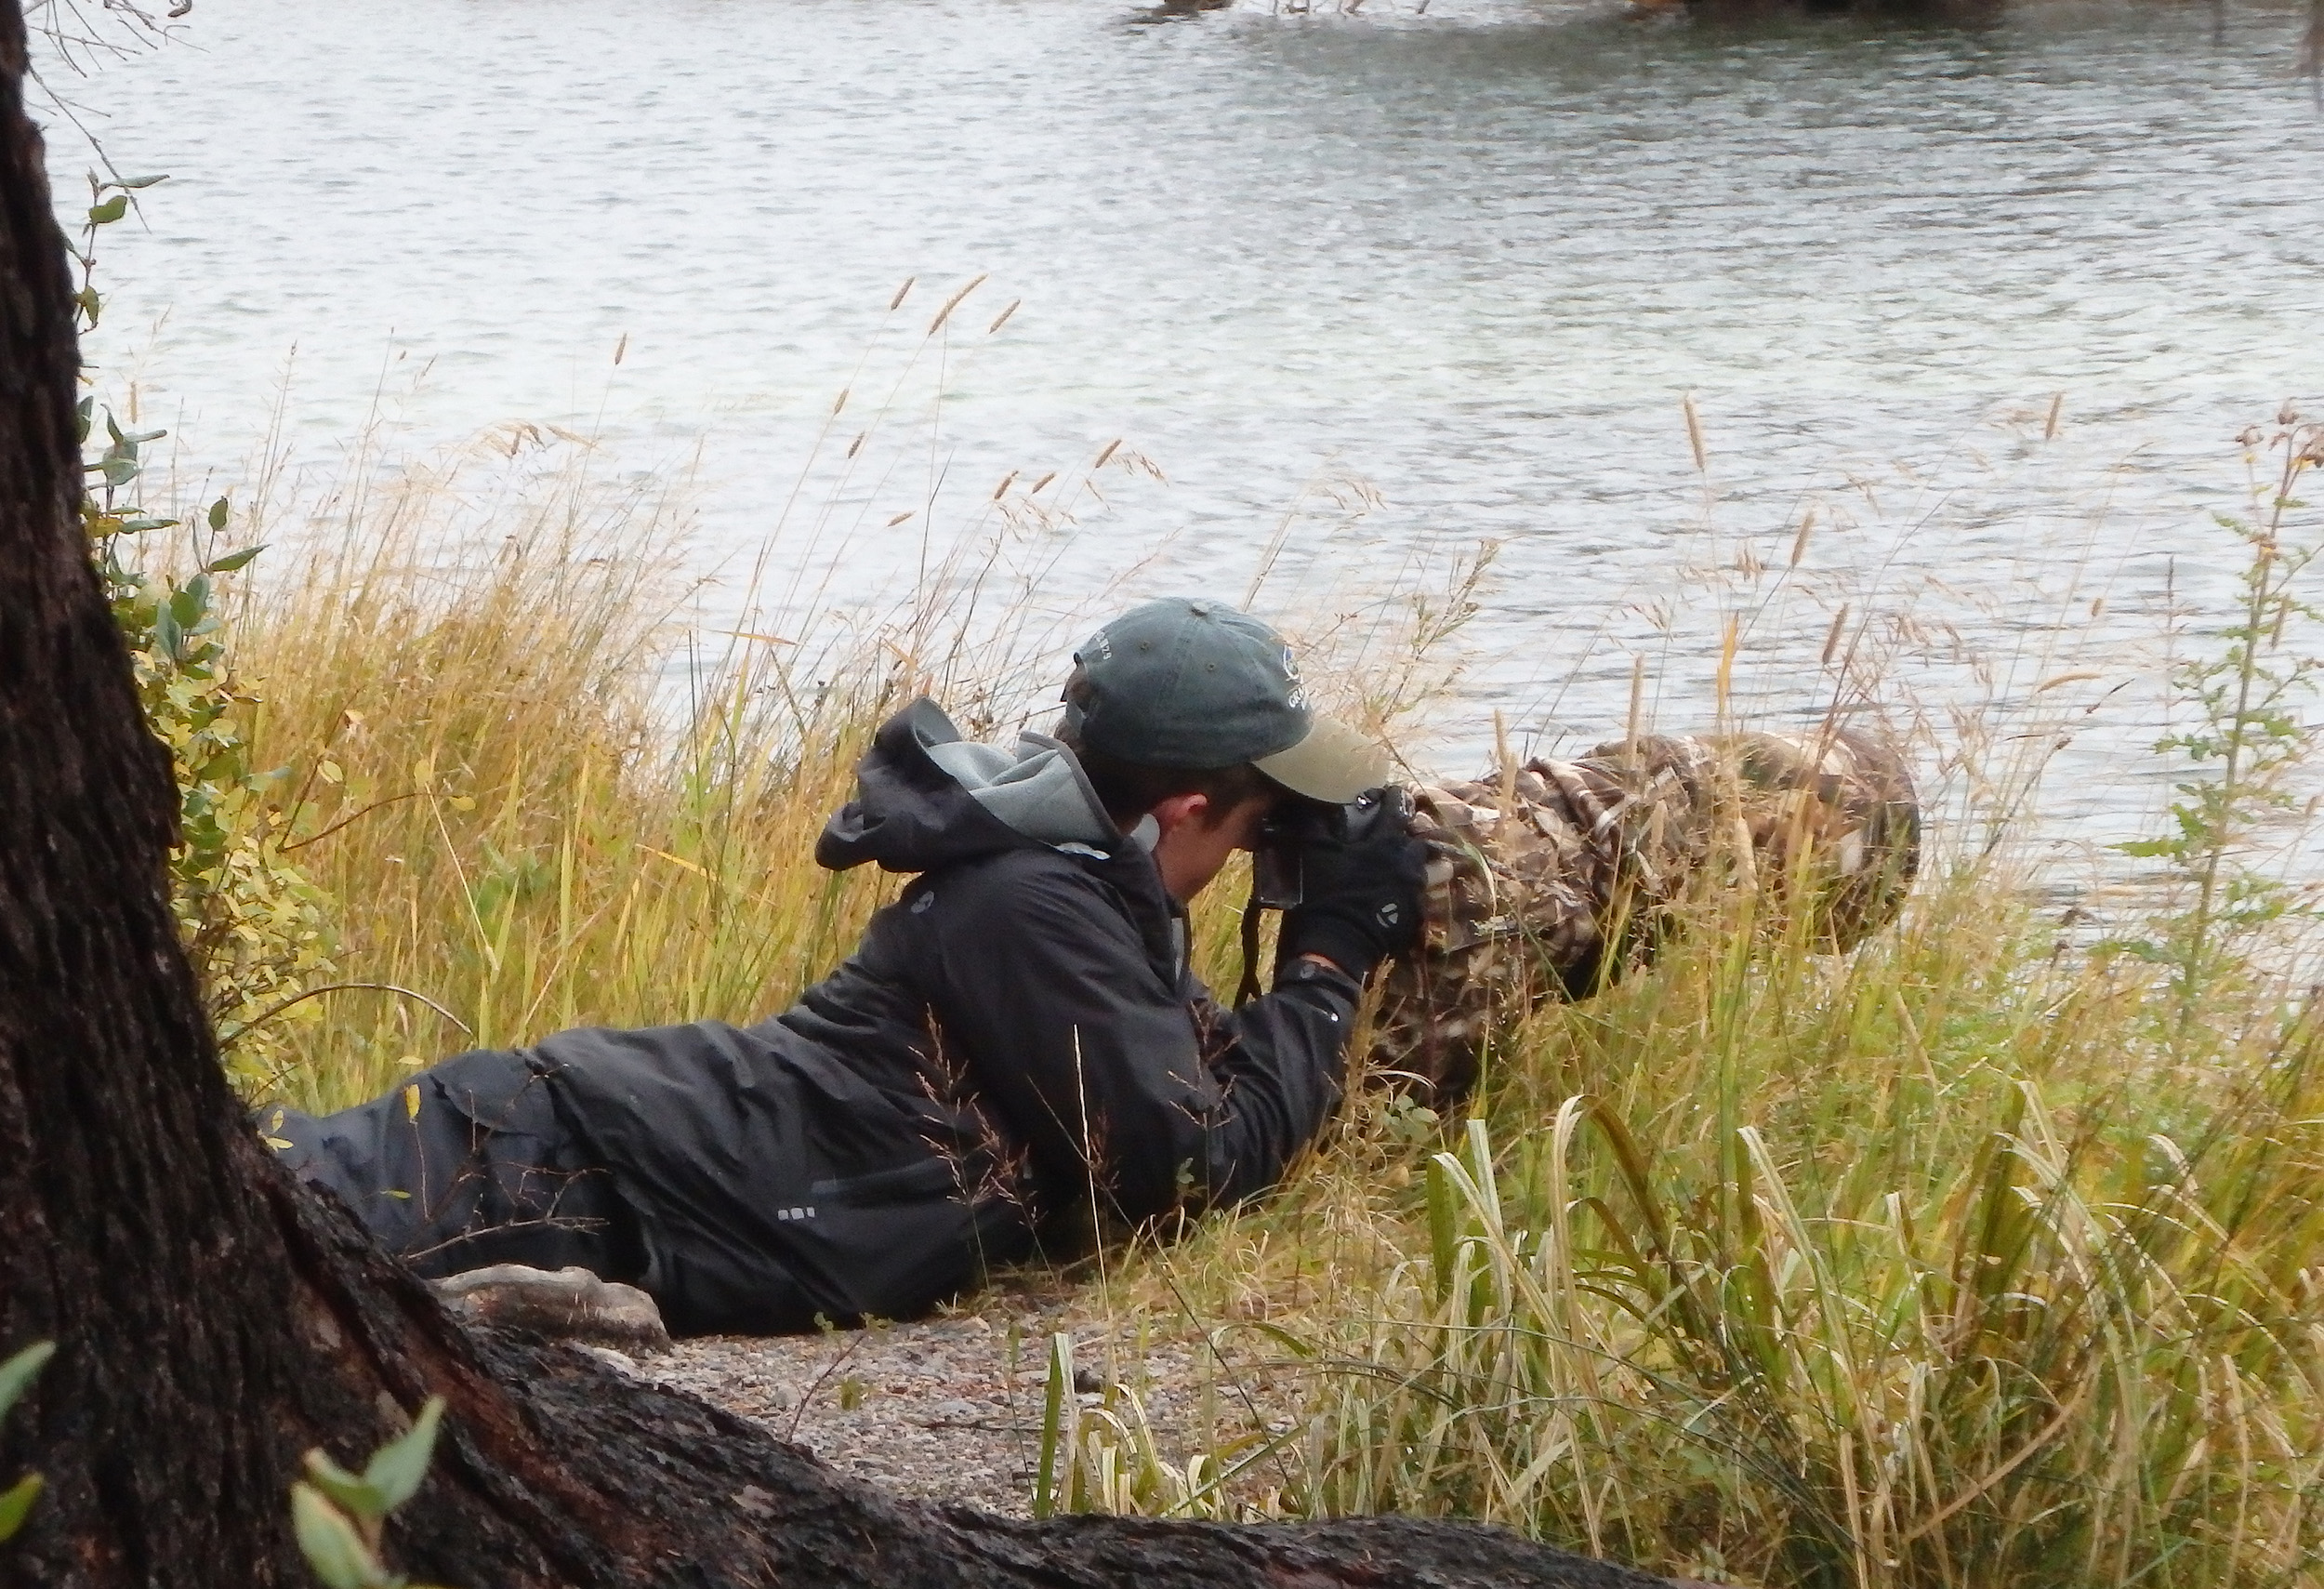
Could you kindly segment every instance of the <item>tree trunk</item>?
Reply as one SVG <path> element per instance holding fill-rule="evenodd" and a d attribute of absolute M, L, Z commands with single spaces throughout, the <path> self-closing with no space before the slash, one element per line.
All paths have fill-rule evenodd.
<path fill-rule="evenodd" d="M 25 1530 L 0 1550 L 0 1584 L 287 1586 L 310 1582 L 289 1537 L 286 1492 L 303 1449 L 322 1444 L 350 1463 L 390 1437 L 430 1393 L 450 1403 L 431 1477 L 387 1534 L 393 1564 L 441 1583 L 494 1585 L 998 1584 L 1565 1584 L 1615 1589 L 1659 1582 L 1543 1549 L 1492 1529 L 1395 1521 L 1256 1529 L 1085 1517 L 1037 1525 L 906 1503 L 847 1480 L 740 1419 L 618 1375 L 581 1350 L 469 1332 L 339 1210 L 301 1189 L 260 1148 L 228 1090 L 166 904 L 163 867 L 176 802 L 165 752 L 142 727 L 127 661 L 78 529 L 77 365 L 67 266 L 35 130 L 23 113 L 24 25 L 18 0 L 0 0 L 0 1352 L 52 1339 L 58 1354 L 0 1433 L 0 1487 L 29 1467 L 48 1481 Z"/>

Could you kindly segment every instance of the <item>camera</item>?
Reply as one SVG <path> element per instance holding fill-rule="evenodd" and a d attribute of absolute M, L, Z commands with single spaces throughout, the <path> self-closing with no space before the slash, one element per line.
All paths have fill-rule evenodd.
<path fill-rule="evenodd" d="M 1260 909 L 1288 910 L 1301 905 L 1304 899 L 1303 855 L 1310 845 L 1319 842 L 1340 842 L 1370 837 L 1382 824 L 1403 825 L 1409 820 L 1409 801 L 1401 788 L 1384 788 L 1366 791 L 1343 805 L 1300 799 L 1290 801 L 1262 822 L 1253 851 L 1253 905 Z"/>

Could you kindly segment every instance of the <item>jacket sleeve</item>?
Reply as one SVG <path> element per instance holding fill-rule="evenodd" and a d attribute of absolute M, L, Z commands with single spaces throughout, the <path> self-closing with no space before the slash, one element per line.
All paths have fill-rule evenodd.
<path fill-rule="evenodd" d="M 923 916 L 944 974 L 931 994 L 946 1047 L 966 1053 L 979 1091 L 1027 1141 L 1045 1184 L 1096 1186 L 1124 1218 L 1142 1221 L 1181 1204 L 1237 1201 L 1272 1186 L 1337 1106 L 1359 987 L 1351 978 L 1314 965 L 1233 1016 L 1191 996 L 1192 979 L 1165 980 L 1102 881 L 1075 870 L 1046 867 L 950 876 L 934 884 Z"/>

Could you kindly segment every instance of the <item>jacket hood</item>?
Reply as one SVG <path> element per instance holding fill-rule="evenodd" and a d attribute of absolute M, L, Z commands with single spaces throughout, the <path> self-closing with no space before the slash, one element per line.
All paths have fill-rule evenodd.
<path fill-rule="evenodd" d="M 883 723 L 857 768 L 857 796 L 829 820 L 815 850 L 817 863 L 837 871 L 871 861 L 892 872 L 918 872 L 968 857 L 1036 843 L 1096 857 L 1110 857 L 1129 842 L 1109 818 L 1071 750 L 1045 735 L 1024 733 L 1013 749 L 968 741 L 936 704 L 923 697 Z"/>

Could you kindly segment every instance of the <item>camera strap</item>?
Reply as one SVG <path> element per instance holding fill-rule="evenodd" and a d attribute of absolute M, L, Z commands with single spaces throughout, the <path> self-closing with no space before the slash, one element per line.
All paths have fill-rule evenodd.
<path fill-rule="evenodd" d="M 1260 995 L 1261 990 L 1259 971 L 1262 916 L 1267 907 L 1261 904 L 1259 887 L 1255 880 L 1251 894 L 1245 906 L 1241 920 L 1242 973 L 1234 1005 L 1239 1010 Z"/>

